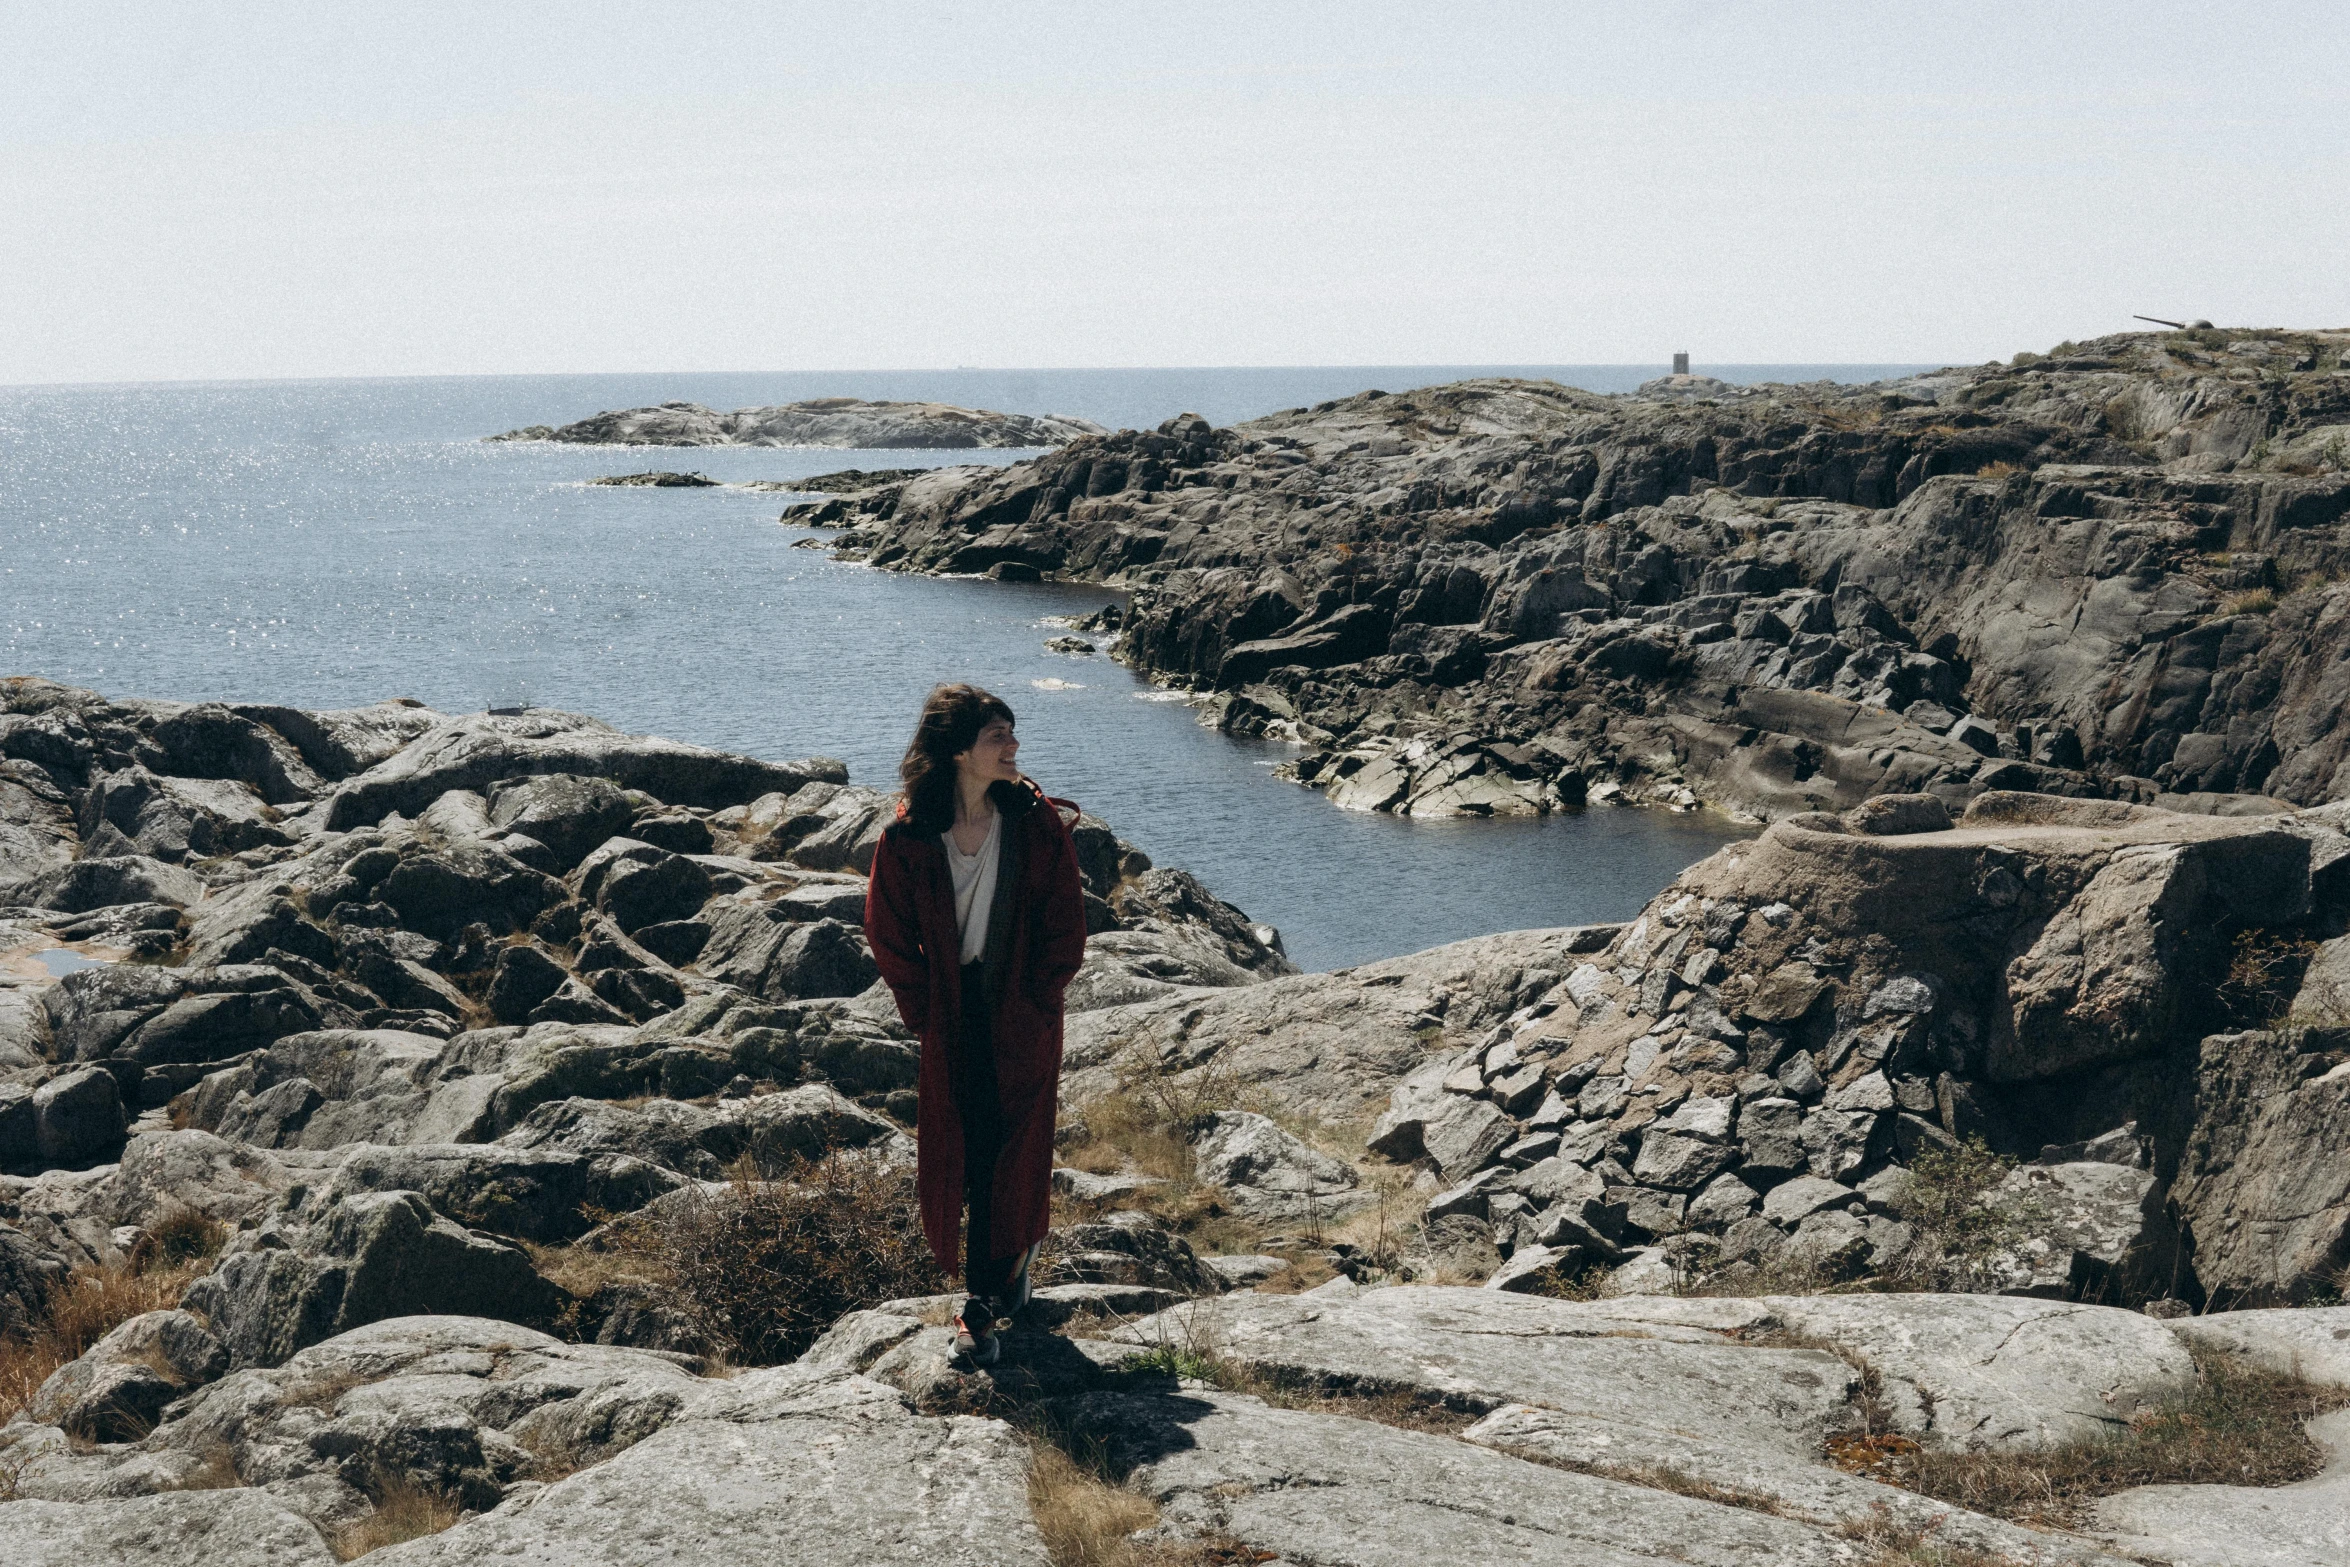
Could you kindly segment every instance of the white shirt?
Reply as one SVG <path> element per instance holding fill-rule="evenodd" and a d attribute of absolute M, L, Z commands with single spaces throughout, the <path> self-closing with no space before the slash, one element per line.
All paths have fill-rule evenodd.
<path fill-rule="evenodd" d="M 997 811 L 991 818 L 987 833 L 977 852 L 967 857 L 957 848 L 952 831 L 940 835 L 950 870 L 960 942 L 960 962 L 967 964 L 979 960 L 985 951 L 991 905 L 997 876 L 1002 815 Z"/>

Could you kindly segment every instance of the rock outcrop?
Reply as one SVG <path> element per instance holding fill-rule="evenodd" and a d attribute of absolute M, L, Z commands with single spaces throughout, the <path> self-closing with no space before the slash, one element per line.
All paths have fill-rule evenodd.
<path fill-rule="evenodd" d="M 0 850 L 0 1335 L 34 1329 L 79 1272 L 187 1267 L 179 1306 L 131 1316 L 45 1380 L 0 1435 L 0 1557 L 13 1563 L 380 1560 L 1047 1562 L 1053 1486 L 1112 1487 L 1147 1539 L 1220 1559 L 1385 1564 L 1498 1560 L 1838 1564 L 1918 1545 L 2000 1562 L 2271 1561 L 2330 1538 L 2339 1475 L 2284 1490 L 2158 1486 L 2105 1499 L 2081 1535 L 2031 1529 L 1853 1473 L 1853 1450 L 2012 1457 L 2124 1433 L 2189 1399 L 2215 1356 L 2350 1386 L 2343 1308 L 2267 1309 L 2325 1298 L 2349 1259 L 2350 819 L 2341 805 L 2243 814 L 1994 789 L 1877 795 L 1839 816 L 1799 812 L 1690 869 L 1627 924 L 1503 933 L 1332 974 L 1295 974 L 1277 935 L 1087 817 L 1074 823 L 1092 943 L 1071 997 L 1064 1131 L 1099 1155 L 1156 1094 L 1164 1169 L 1061 1169 L 1047 1278 L 988 1372 L 955 1360 L 945 1295 L 849 1309 L 793 1364 L 720 1377 L 706 1325 L 623 1268 L 629 1238 L 831 1167 L 902 1178 L 918 1061 L 862 945 L 862 879 L 888 805 L 823 758 L 777 764 L 626 735 L 566 714 L 443 716 L 398 704 L 342 713 L 127 702 L 24 680 L 0 685 L 0 783 L 23 830 Z M 1161 1197 L 1269 1255 L 1209 1256 L 1148 1211 Z M 1047 1433 L 1085 1459 L 1090 1479 L 1036 1448 Z"/>
<path fill-rule="evenodd" d="M 1769 819 L 1895 793 L 1932 793 L 1954 812 L 1983 790 L 2025 788 L 2142 802 L 2168 795 L 2227 810 L 2238 793 L 2316 805 L 2344 791 L 2339 685 L 2350 550 L 2350 332 L 2206 331 L 2129 334 L 1868 387 L 1658 383 L 1612 398 L 1530 381 L 1475 380 L 1392 396 L 1376 391 L 1219 430 L 1196 417 L 1085 440 L 1011 468 L 946 470 L 796 509 L 786 519 L 842 527 L 841 552 L 898 570 L 1050 572 L 1134 590 L 1120 656 L 1156 678 L 1201 691 L 1224 728 L 1303 743 L 1293 774 L 1348 807 L 1429 815 L 1533 813 L 1605 799 L 1718 804 Z"/>
<path fill-rule="evenodd" d="M 874 449 L 983 449 L 1049 447 L 1104 433 L 1099 425 L 1075 417 L 1008 414 L 923 402 L 871 401 L 841 397 L 722 412 L 684 401 L 600 414 L 560 427 L 534 425 L 488 438 L 496 441 L 537 440 L 583 444 L 798 447 Z M 637 475 L 603 482 L 678 483 L 676 475 Z"/>
<path fill-rule="evenodd" d="M 1365 1128 L 1370 1164 L 1412 1167 L 1426 1233 L 1507 1259 L 1496 1285 L 1526 1290 L 1605 1267 L 1633 1289 L 1704 1276 L 1903 1280 L 2054 1299 L 2247 1305 L 2324 1297 L 2350 1255 L 2350 1169 L 2338 1154 L 2350 1122 L 2340 1091 L 2350 1032 L 2314 998 L 2330 981 L 2313 937 L 2350 921 L 2337 870 L 2345 845 L 2339 808 L 2238 818 L 1994 790 L 1954 820 L 1933 796 L 1883 797 L 1842 816 L 1798 815 L 1691 868 L 1628 925 L 1491 936 L 1363 968 L 1224 990 L 1191 989 L 1073 1019 L 1065 1100 L 1070 1108 L 1161 1073 L 1204 1093 Z M 1288 1176 L 1289 1197 L 1260 1188 L 1231 1202 L 1299 1218 L 1343 1206 L 1342 1193 Z M 1967 1240 L 1956 1240 L 1948 1193 L 1970 1179 Z M 1941 1160 L 1932 1193 L 1911 1183 L 1919 1161 Z M 2320 956 L 2294 1002 L 2293 967 L 2315 947 Z"/>
<path fill-rule="evenodd" d="M 23 830 L 0 847 L 0 1330 L 27 1328 L 74 1270 L 123 1265 L 193 1226 L 229 1240 L 186 1297 L 236 1366 L 275 1366 L 310 1345 L 377 1320 L 431 1311 L 550 1325 L 583 1307 L 541 1273 L 526 1247 L 568 1247 L 597 1224 L 741 1169 L 775 1175 L 836 1150 L 908 1158 L 918 1051 L 880 985 L 861 930 L 865 872 L 891 803 L 824 757 L 780 764 L 622 732 L 560 712 L 445 716 L 402 702 L 343 712 L 134 702 L 23 678 L 0 685 L 0 787 Z M 1291 974 L 1277 935 L 1085 816 L 1074 823 L 1096 949 L 1069 997 L 1077 1010 Z M 152 1366 L 58 1400 L 54 1416 L 78 1429 L 149 1418 L 171 1381 Z"/>

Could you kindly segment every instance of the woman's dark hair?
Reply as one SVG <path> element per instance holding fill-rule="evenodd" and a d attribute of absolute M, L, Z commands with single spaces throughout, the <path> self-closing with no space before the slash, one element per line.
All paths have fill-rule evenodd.
<path fill-rule="evenodd" d="M 954 823 L 956 775 L 954 757 L 971 749 L 983 728 L 993 721 L 1016 722 L 1010 707 L 998 697 L 976 686 L 958 683 L 938 685 L 929 695 L 922 708 L 915 733 L 899 767 L 909 826 L 918 833 L 933 834 L 948 831 Z"/>

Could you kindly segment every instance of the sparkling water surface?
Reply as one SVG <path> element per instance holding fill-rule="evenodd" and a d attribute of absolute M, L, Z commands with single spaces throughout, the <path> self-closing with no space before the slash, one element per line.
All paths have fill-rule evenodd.
<path fill-rule="evenodd" d="M 0 673 L 38 675 L 123 696 L 344 706 L 404 695 L 452 713 L 525 702 L 592 714 L 620 727 L 777 758 L 838 755 L 857 781 L 887 787 L 922 693 L 943 678 L 987 684 L 1018 711 L 1025 768 L 1052 792 L 1075 799 L 1162 862 L 1187 868 L 1257 919 L 1276 924 L 1302 967 L 1335 968 L 1492 931 L 1626 917 L 1681 868 L 1737 834 L 1719 817 L 1605 808 L 1532 821 L 1423 821 L 1346 812 L 1268 773 L 1292 748 L 1216 735 L 1188 707 L 1106 658 L 1048 653 L 1053 617 L 1089 613 L 1115 596 L 1101 589 L 924 578 L 873 571 L 794 544 L 825 535 L 777 522 L 790 497 L 754 490 L 589 487 L 589 477 L 657 468 L 696 470 L 721 481 L 792 480 L 838 469 L 1013 461 L 1030 453 L 578 447 L 479 440 L 509 428 L 678 398 L 724 408 L 826 395 L 917 398 L 1142 426 L 1191 410 L 1221 423 L 1377 387 L 1393 391 L 1481 373 L 1543 374 L 1600 391 L 1626 390 L 1657 370 L 1623 367 L 1466 367 L 534 377 L 0 389 Z M 1868 379 L 1917 367 L 1784 366 L 1713 371 L 1729 379 Z"/>

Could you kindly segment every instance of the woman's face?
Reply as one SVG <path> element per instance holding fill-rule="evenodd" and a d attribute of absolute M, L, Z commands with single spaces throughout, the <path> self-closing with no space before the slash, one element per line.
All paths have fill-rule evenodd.
<path fill-rule="evenodd" d="M 1019 743 L 1012 724 L 999 718 L 984 725 L 969 750 L 954 757 L 960 777 L 978 783 L 987 784 L 999 781 L 1016 782 L 1019 776 L 1016 760 Z"/>

